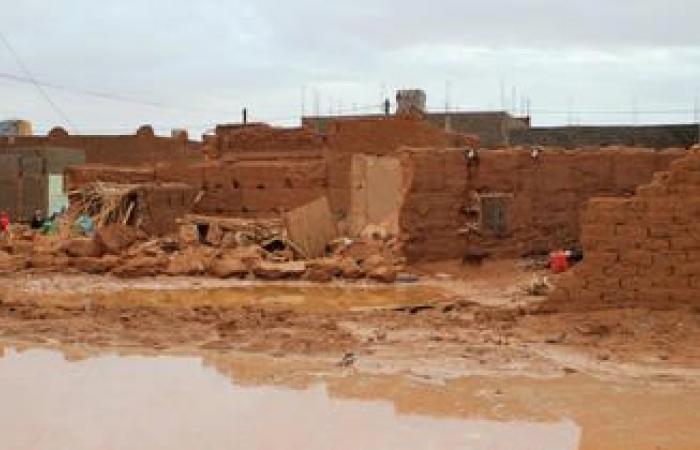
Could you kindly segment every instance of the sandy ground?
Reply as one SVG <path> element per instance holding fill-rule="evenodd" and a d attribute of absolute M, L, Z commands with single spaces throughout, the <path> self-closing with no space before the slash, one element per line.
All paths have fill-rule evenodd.
<path fill-rule="evenodd" d="M 479 268 L 465 268 L 450 262 L 417 268 L 430 275 L 419 283 L 393 286 L 365 284 L 246 283 L 197 278 L 161 278 L 126 280 L 84 275 L 17 275 L 0 279 L 0 342 L 13 345 L 70 348 L 69 357 L 80 358 L 91 349 L 204 355 L 207 362 L 241 380 L 292 384 L 308 382 L 321 374 L 339 392 L 351 391 L 355 397 L 389 396 L 399 405 L 411 402 L 414 394 L 380 388 L 390 379 L 402 379 L 426 401 L 424 407 L 435 413 L 479 409 L 457 400 L 446 401 L 450 392 L 483 390 L 489 397 L 507 405 L 503 411 L 519 411 L 535 416 L 564 412 L 600 426 L 606 414 L 580 410 L 580 400 L 614 411 L 617 404 L 642 405 L 646 401 L 680 405 L 671 412 L 656 408 L 656 414 L 637 421 L 636 430 L 644 430 L 656 419 L 673 417 L 680 430 L 697 421 L 700 408 L 700 307 L 645 307 L 574 312 L 540 307 L 543 298 L 527 296 L 522 288 L 534 275 L 515 262 L 499 262 Z M 631 431 L 618 425 L 603 442 L 586 437 L 583 448 L 617 448 Z M 635 440 L 636 448 L 700 448 L 700 430 L 679 446 L 645 446 L 642 438 Z M 360 391 L 340 381 L 349 372 L 366 380 Z M 544 393 L 535 403 L 549 406 L 537 408 L 522 402 L 533 389 Z M 240 355 L 258 359 L 253 368 L 243 363 Z M 514 397 L 500 397 L 500 391 L 510 392 Z"/>

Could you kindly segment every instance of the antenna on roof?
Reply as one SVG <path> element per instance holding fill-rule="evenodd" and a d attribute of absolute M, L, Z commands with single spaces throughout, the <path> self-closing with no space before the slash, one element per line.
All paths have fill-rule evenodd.
<path fill-rule="evenodd" d="M 319 117 L 320 115 L 320 93 L 318 87 L 314 87 L 313 90 L 314 111 L 314 116 Z"/>
<path fill-rule="evenodd" d="M 306 113 L 306 85 L 302 85 L 301 90 L 301 118 L 305 117 Z"/>
<path fill-rule="evenodd" d="M 448 113 L 450 110 L 450 93 L 451 83 L 449 80 L 445 80 L 445 113 Z"/>

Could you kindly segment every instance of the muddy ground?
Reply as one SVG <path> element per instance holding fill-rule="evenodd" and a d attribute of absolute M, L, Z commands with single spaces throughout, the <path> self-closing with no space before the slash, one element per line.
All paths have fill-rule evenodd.
<path fill-rule="evenodd" d="M 233 355 L 248 355 L 263 358 L 254 371 L 261 380 L 290 383 L 320 373 L 339 373 L 372 378 L 372 383 L 381 385 L 393 377 L 418 382 L 424 396 L 449 398 L 449 389 L 433 393 L 429 385 L 458 386 L 480 378 L 497 393 L 503 388 L 502 379 L 520 380 L 514 389 L 527 391 L 527 385 L 541 385 L 551 405 L 565 400 L 574 405 L 578 399 L 570 389 L 591 397 L 609 383 L 625 388 L 636 385 L 628 400 L 620 391 L 620 402 L 638 402 L 641 391 L 671 392 L 666 400 L 687 402 L 674 421 L 685 431 L 700 407 L 700 308 L 691 306 L 649 305 L 598 308 L 582 312 L 543 303 L 543 297 L 530 296 L 523 290 L 535 273 L 514 261 L 465 268 L 454 262 L 416 267 L 425 275 L 419 283 L 393 286 L 366 284 L 262 283 L 195 278 L 159 278 L 124 280 L 101 276 L 48 274 L 18 274 L 0 279 L 0 341 L 8 345 L 69 347 L 74 358 L 93 349 L 205 355 L 210 364 L 225 367 L 241 365 Z M 634 448 L 691 448 L 700 441 L 697 429 L 685 446 L 643 446 Z M 622 427 L 606 441 L 613 448 L 630 434 Z M 583 448 L 594 442 L 590 434 Z M 461 402 L 453 401 L 455 412 Z M 647 442 L 637 437 L 638 446 Z"/>

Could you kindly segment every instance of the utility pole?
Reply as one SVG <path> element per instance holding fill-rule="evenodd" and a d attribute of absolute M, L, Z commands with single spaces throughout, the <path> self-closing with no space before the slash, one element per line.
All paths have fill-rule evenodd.
<path fill-rule="evenodd" d="M 526 102 L 526 115 L 529 119 L 531 116 L 531 101 L 530 97 L 527 97 Z"/>
<path fill-rule="evenodd" d="M 504 111 L 506 110 L 505 89 L 505 84 L 503 79 L 501 77 L 500 82 L 500 96 L 501 110 Z"/>

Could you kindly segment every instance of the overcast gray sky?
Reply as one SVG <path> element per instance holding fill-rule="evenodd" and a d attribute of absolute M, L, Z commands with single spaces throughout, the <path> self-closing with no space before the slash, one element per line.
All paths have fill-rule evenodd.
<path fill-rule="evenodd" d="M 306 113 L 337 111 L 377 111 L 382 96 L 404 86 L 425 88 L 431 108 L 444 109 L 448 90 L 450 107 L 465 109 L 521 109 L 530 97 L 534 124 L 692 122 L 700 83 L 700 0 L 488 0 L 387 1 L 377 0 L 332 1 L 130 0 L 113 1 L 77 0 L 1 0 L 0 30 L 37 80 L 49 84 L 45 90 L 80 132 L 130 133 L 141 123 L 153 123 L 161 133 L 173 127 L 185 127 L 197 134 L 213 124 L 238 120 L 241 106 L 248 105 L 253 119 L 294 125 L 301 112 L 304 86 Z M 7 77 L 27 77 L 9 50 L 0 43 L 0 118 L 29 118 L 40 132 L 64 121 L 33 86 Z M 103 94 L 135 101 L 118 101 L 88 94 Z"/>

